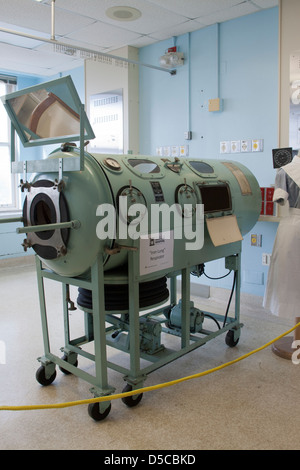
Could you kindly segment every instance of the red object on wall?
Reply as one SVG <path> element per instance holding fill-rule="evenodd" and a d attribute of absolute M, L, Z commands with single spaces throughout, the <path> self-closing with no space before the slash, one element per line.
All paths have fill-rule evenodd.
<path fill-rule="evenodd" d="M 271 215 L 271 216 L 275 215 L 275 205 L 273 202 L 274 187 L 269 187 L 263 188 L 262 186 L 261 190 L 262 202 L 261 215 Z"/>
<path fill-rule="evenodd" d="M 266 195 L 265 200 L 269 202 L 273 202 L 274 188 L 270 187 L 271 188 L 266 188 L 266 192 L 265 190 Z"/>
<path fill-rule="evenodd" d="M 268 215 L 274 215 L 274 202 L 266 202 L 266 209 L 265 214 Z"/>

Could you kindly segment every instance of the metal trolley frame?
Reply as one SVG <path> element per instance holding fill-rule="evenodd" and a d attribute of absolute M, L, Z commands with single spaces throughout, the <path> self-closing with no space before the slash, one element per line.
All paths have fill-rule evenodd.
<path fill-rule="evenodd" d="M 36 255 L 36 264 L 44 349 L 44 355 L 38 358 L 41 365 L 36 374 L 37 381 L 44 385 L 52 384 L 56 376 L 56 364 L 63 372 L 73 374 L 93 385 L 90 392 L 96 397 L 110 396 L 116 389 L 108 384 L 108 369 L 112 369 L 122 374 L 127 384 L 123 392 L 141 389 L 148 374 L 205 344 L 205 343 L 222 334 L 227 332 L 225 341 L 230 346 L 235 346 L 239 340 L 241 324 L 240 318 L 240 248 L 225 258 L 225 267 L 234 272 L 235 294 L 234 316 L 221 315 L 209 312 L 203 312 L 219 322 L 223 322 L 223 326 L 213 332 L 202 328 L 198 335 L 190 332 L 190 274 L 193 268 L 185 268 L 179 271 L 170 273 L 170 296 L 168 305 L 140 315 L 139 297 L 138 251 L 128 251 L 128 274 L 129 308 L 127 322 L 120 316 L 105 312 L 105 295 L 104 290 L 105 274 L 101 255 L 95 262 L 91 269 L 90 280 L 63 277 L 43 267 L 40 260 Z M 62 284 L 65 345 L 61 348 L 64 357 L 58 357 L 50 351 L 50 344 L 44 283 L 45 278 L 53 280 Z M 140 323 L 142 319 L 153 319 L 163 326 L 162 333 L 180 337 L 180 347 L 175 351 L 163 346 L 151 355 L 141 350 L 141 332 Z M 77 338 L 70 338 L 69 310 L 74 307 L 69 298 L 69 286 L 83 287 L 92 291 L 93 305 L 92 311 L 84 311 L 84 334 Z M 165 314 L 177 304 L 177 275 L 181 275 L 181 328 L 170 328 Z M 112 402 L 90 403 L 88 411 L 90 416 L 97 421 L 105 418 L 110 412 Z M 107 345 L 120 350 L 129 355 L 129 369 L 108 360 Z M 95 376 L 78 367 L 78 356 L 89 358 L 95 365 Z M 122 398 L 126 405 L 130 407 L 139 404 L 143 393 Z M 113 340 L 114 332 L 122 330 L 125 341 L 117 341 Z M 82 345 L 94 342 L 94 354 L 83 350 Z M 146 360 L 150 364 L 142 368 L 141 359 Z M 149 341 L 155 340 L 151 335 Z"/>

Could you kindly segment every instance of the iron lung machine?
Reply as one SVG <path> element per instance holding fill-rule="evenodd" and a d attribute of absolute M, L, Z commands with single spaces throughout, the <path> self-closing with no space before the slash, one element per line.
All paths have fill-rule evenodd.
<path fill-rule="evenodd" d="M 36 376 L 39 383 L 49 385 L 55 380 L 57 366 L 66 374 L 72 373 L 91 384 L 94 397 L 110 396 L 115 390 L 109 383 L 109 368 L 121 373 L 126 383 L 123 392 L 142 389 L 148 374 L 190 352 L 223 333 L 228 346 L 236 346 L 240 335 L 240 260 L 243 235 L 250 231 L 258 219 L 261 207 L 260 188 L 253 174 L 244 166 L 237 162 L 217 160 L 162 158 L 156 156 L 91 154 L 84 150 L 86 141 L 94 137 L 93 132 L 71 79 L 65 77 L 1 97 L 12 123 L 12 129 L 17 132 L 23 145 L 29 147 L 51 144 L 59 145 L 43 160 L 14 161 L 14 138 L 12 142 L 12 171 L 22 174 L 23 212 L 17 232 L 24 234 L 23 247 L 35 251 L 44 350 Z M 223 315 L 204 311 L 190 299 L 191 275 L 202 276 L 205 262 L 225 258 L 225 268 L 233 273 L 234 315 L 225 311 Z M 47 318 L 47 302 L 44 285 L 45 278 L 62 284 L 62 309 L 65 343 L 61 349 L 63 354 L 57 355 L 51 350 Z M 96 420 L 102 420 L 110 413 L 111 401 L 89 404 L 89 415 Z M 74 309 L 84 318 L 81 335 L 71 336 L 70 320 Z M 130 407 L 137 405 L 143 396 L 140 392 L 123 398 L 124 403 Z M 80 357 L 92 362 L 92 367 L 80 367 Z M 71 292 L 76 292 L 76 298 L 71 299 Z"/>

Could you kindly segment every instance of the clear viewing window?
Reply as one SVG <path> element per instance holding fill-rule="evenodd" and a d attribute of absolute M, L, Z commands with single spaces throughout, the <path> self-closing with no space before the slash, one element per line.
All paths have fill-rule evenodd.
<path fill-rule="evenodd" d="M 199 185 L 202 200 L 202 204 L 204 204 L 204 213 L 213 212 L 224 211 L 228 211 L 232 208 L 230 191 L 227 184 L 221 184 L 217 185 L 207 185 L 203 186 Z"/>
<path fill-rule="evenodd" d="M 143 159 L 129 159 L 128 162 L 133 168 L 139 172 L 145 174 L 154 173 L 158 173 L 161 171 L 160 170 L 159 166 L 155 163 L 149 160 Z"/>
<path fill-rule="evenodd" d="M 201 161 L 197 161 L 191 161 L 189 162 L 193 169 L 194 168 L 197 172 L 201 173 L 205 173 L 209 174 L 210 173 L 214 173 L 214 171 L 213 167 L 206 163 Z"/>
<path fill-rule="evenodd" d="M 1 122 L 0 131 L 0 212 L 19 209 L 19 200 L 18 196 L 16 175 L 11 173 L 10 150 L 10 121 L 6 111 L 1 101 L 0 102 L 0 124 Z M 14 92 L 16 88 L 16 79 L 13 77 L 0 76 L 0 96 L 9 93 Z"/>

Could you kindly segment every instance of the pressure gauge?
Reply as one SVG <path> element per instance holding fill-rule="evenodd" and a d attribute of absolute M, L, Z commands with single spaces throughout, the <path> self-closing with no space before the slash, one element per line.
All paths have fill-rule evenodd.
<path fill-rule="evenodd" d="M 104 163 L 109 169 L 119 171 L 121 168 L 120 164 L 116 159 L 112 158 L 106 158 L 104 161 Z"/>
<path fill-rule="evenodd" d="M 273 167 L 275 168 L 279 168 L 291 162 L 293 157 L 292 154 L 292 148 L 280 148 L 278 149 L 274 149 L 272 150 L 273 156 Z"/>

